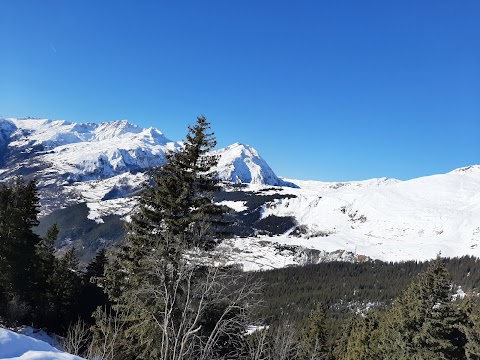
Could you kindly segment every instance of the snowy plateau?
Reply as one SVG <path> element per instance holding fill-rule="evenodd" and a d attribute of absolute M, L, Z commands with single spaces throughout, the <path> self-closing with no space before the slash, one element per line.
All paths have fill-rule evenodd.
<path fill-rule="evenodd" d="M 383 178 L 349 182 L 303 181 L 278 177 L 253 147 L 237 143 L 213 152 L 220 159 L 216 170 L 223 183 L 223 191 L 214 199 L 236 211 L 232 216 L 234 237 L 223 242 L 218 250 L 226 254 L 230 262 L 242 264 L 245 270 L 265 269 L 335 260 L 354 261 L 377 259 L 386 261 L 423 260 L 434 258 L 438 254 L 451 257 L 465 255 L 480 256 L 480 165 L 474 165 L 449 172 L 405 181 Z M 163 165 L 166 152 L 181 148 L 182 142 L 169 140 L 158 129 L 144 129 L 124 121 L 78 124 L 61 120 L 0 118 L 0 181 L 18 175 L 38 179 L 42 207 L 40 232 L 53 222 L 58 222 L 68 214 L 68 223 L 61 232 L 60 247 L 76 246 L 85 250 L 85 256 L 91 256 L 96 248 L 114 243 L 123 236 L 118 230 L 120 221 L 127 221 L 149 167 Z"/>

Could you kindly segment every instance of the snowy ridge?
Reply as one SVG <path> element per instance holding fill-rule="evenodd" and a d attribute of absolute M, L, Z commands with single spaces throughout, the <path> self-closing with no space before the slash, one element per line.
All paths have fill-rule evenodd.
<path fill-rule="evenodd" d="M 9 140 L 11 136 L 17 129 L 17 128 L 13 122 L 5 119 L 0 118 L 0 148 L 5 146 L 8 145 Z"/>
<path fill-rule="evenodd" d="M 90 123 L 80 124 L 72 123 L 62 120 L 36 119 L 0 119 L 0 128 L 4 128 L 8 124 L 12 124 L 16 127 L 16 131 L 9 133 L 10 140 L 8 145 L 10 149 L 28 153 L 35 149 L 36 160 L 47 164 L 49 173 L 54 172 L 64 174 L 63 178 L 70 182 L 102 178 L 108 178 L 125 172 L 143 170 L 153 166 L 159 166 L 164 162 L 165 152 L 177 150 L 181 144 L 169 140 L 160 131 L 151 128 L 143 129 L 124 120 L 106 122 L 98 124 Z"/>
<path fill-rule="evenodd" d="M 480 165 L 473 165 L 471 166 L 464 167 L 451 171 L 450 173 L 458 174 L 467 173 L 471 173 L 480 172 Z"/>
<path fill-rule="evenodd" d="M 152 128 L 145 129 L 130 123 L 126 120 L 121 120 L 99 123 L 72 123 L 64 120 L 0 118 L 0 147 L 7 145 L 11 153 L 16 154 L 22 162 L 16 161 L 17 166 L 25 167 L 43 165 L 46 169 L 38 177 L 60 178 L 70 184 L 75 182 L 109 178 L 127 172 L 145 171 L 152 167 L 164 164 L 166 152 L 180 150 L 182 143 L 169 140 L 159 130 Z M 220 156 L 220 163 L 217 168 L 220 179 L 225 181 L 279 185 L 287 184 L 279 179 L 268 165 L 251 146 L 235 144 L 224 149 L 216 150 L 215 154 Z"/>
<path fill-rule="evenodd" d="M 226 265 L 241 264 L 243 271 L 252 271 L 267 270 L 292 266 L 301 266 L 323 262 L 340 261 L 351 262 L 366 261 L 370 259 L 366 256 L 362 256 L 343 250 L 329 251 L 313 249 L 301 245 L 291 244 L 287 245 L 282 243 L 282 238 L 263 236 L 252 238 L 241 238 L 227 239 L 218 247 L 217 252 L 221 254 L 223 259 L 226 259 Z"/>

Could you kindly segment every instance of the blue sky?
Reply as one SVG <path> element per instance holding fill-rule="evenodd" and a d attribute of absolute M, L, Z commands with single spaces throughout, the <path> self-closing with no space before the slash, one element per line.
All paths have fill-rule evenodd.
<path fill-rule="evenodd" d="M 204 114 L 212 123 L 220 148 L 237 141 L 254 146 L 278 175 L 292 178 L 343 181 L 385 176 L 405 179 L 449 171 L 458 167 L 480 163 L 480 2 L 476 0 L 457 2 L 440 0 L 432 1 L 247 1 L 42 1 L 2 0 L 0 4 L 0 114 L 9 117 L 45 117 L 80 122 L 98 122 L 125 118 L 143 127 L 156 126 L 172 140 L 182 139 L 197 115 Z"/>

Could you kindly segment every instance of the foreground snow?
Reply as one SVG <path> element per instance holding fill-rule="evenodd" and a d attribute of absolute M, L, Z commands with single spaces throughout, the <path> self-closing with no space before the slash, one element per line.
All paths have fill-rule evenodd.
<path fill-rule="evenodd" d="M 19 334 L 6 329 L 0 328 L 0 359 L 21 360 L 84 360 L 83 358 L 62 352 L 45 342 L 32 338 L 28 336 Z"/>

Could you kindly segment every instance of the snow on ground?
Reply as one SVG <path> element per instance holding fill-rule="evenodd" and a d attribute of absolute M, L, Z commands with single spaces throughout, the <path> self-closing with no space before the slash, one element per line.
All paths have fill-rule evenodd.
<path fill-rule="evenodd" d="M 225 259 L 225 265 L 241 264 L 244 271 L 252 271 L 267 270 L 286 267 L 304 265 L 315 263 L 333 261 L 344 261 L 353 262 L 359 259 L 352 253 L 337 249 L 330 252 L 322 250 L 312 252 L 309 248 L 294 243 L 287 245 L 288 237 L 278 236 L 274 237 L 264 236 L 257 236 L 259 237 L 225 239 L 216 249 L 221 259 Z"/>
<path fill-rule="evenodd" d="M 422 260 L 433 258 L 439 253 L 444 256 L 480 255 L 480 164 L 454 170 L 448 174 L 436 175 L 405 181 L 383 178 L 349 182 L 327 182 L 280 179 L 252 147 L 237 143 L 213 153 L 220 156 L 218 169 L 221 180 L 251 183 L 245 190 L 250 191 L 263 190 L 256 195 L 280 194 L 292 194 L 297 197 L 277 200 L 264 206 L 261 213 L 264 218 L 270 215 L 294 217 L 302 228 L 302 236 L 294 236 L 288 232 L 280 236 L 239 239 L 234 240 L 236 246 L 244 252 L 236 256 L 252 264 L 264 261 L 271 266 L 285 266 L 303 260 L 288 253 L 279 254 L 276 243 L 314 249 L 326 253 L 363 255 L 385 261 Z M 32 153 L 34 145 L 40 145 L 35 161 L 42 159 L 50 166 L 38 175 L 42 187 L 61 185 L 58 191 L 67 192 L 67 202 L 76 203 L 85 201 L 89 209 L 89 218 L 99 222 L 108 214 L 126 216 L 136 203 L 131 195 L 145 179 L 143 174 L 134 172 L 163 161 L 163 152 L 183 145 L 179 142 L 171 142 L 158 130 L 141 128 L 123 120 L 99 124 L 77 124 L 59 120 L 35 119 L 0 119 L 0 142 Z M 237 211 L 245 210 L 245 202 L 224 202 Z M 16 162 L 10 170 L 21 170 L 24 162 Z M 299 187 L 271 187 L 292 182 Z"/>
<path fill-rule="evenodd" d="M 480 255 L 480 166 L 473 166 L 465 169 L 458 169 L 447 174 L 429 176 L 402 182 L 386 179 L 374 179 L 361 182 L 343 183 L 327 183 L 308 181 L 288 180 L 300 186 L 300 189 L 284 188 L 283 193 L 295 194 L 296 198 L 278 200 L 264 208 L 262 216 L 266 217 L 270 215 L 295 217 L 299 223 L 308 227 L 307 235 L 299 238 L 285 234 L 274 239 L 280 244 L 297 245 L 329 252 L 340 249 L 386 261 L 423 260 L 434 258 L 439 253 L 444 256 Z"/>
<path fill-rule="evenodd" d="M 140 189 L 142 185 L 147 178 L 144 173 L 130 174 L 132 173 L 124 173 L 107 179 L 76 182 L 69 186 L 65 186 L 65 190 L 76 195 L 73 198 L 80 196 L 86 203 L 89 210 L 88 218 L 99 223 L 103 223 L 103 217 L 114 214 L 121 216 L 125 216 L 132 210 L 137 201 L 130 196 L 125 196 Z"/>
<path fill-rule="evenodd" d="M 267 330 L 269 329 L 269 326 L 267 325 L 249 325 L 245 331 L 245 335 L 251 335 L 256 332 L 258 331 Z"/>
<path fill-rule="evenodd" d="M 16 332 L 44 342 L 58 349 L 60 349 L 60 345 L 58 341 L 47 334 L 44 330 L 38 329 L 33 328 L 29 326 L 26 326 L 16 330 Z"/>
<path fill-rule="evenodd" d="M 270 215 L 294 217 L 307 231 L 300 236 L 295 236 L 289 232 L 275 237 L 262 236 L 246 238 L 236 238 L 225 241 L 223 249 L 227 252 L 231 263 L 242 263 L 245 270 L 269 269 L 293 265 L 301 265 L 312 262 L 306 249 L 318 250 L 320 261 L 340 260 L 353 261 L 364 256 L 385 261 L 424 260 L 434 258 L 439 254 L 450 257 L 466 255 L 480 256 L 480 165 L 459 169 L 449 173 L 404 181 L 384 178 L 353 182 L 334 183 L 330 182 L 287 180 L 296 184 L 300 188 L 284 187 L 275 187 L 259 184 L 250 184 L 243 190 L 254 191 L 259 195 L 291 194 L 297 197 L 280 199 L 266 205 L 262 210 L 262 218 Z M 109 214 L 128 215 L 135 203 L 135 199 L 120 197 L 109 198 L 113 189 L 121 194 L 122 188 L 138 188 L 145 178 L 143 174 L 124 174 L 108 179 L 76 183 L 66 187 L 86 199 L 89 210 L 89 218 L 101 222 L 103 217 Z M 239 211 L 247 210 L 243 201 L 225 201 L 220 203 Z M 285 245 L 300 248 L 293 251 L 278 245 Z"/>
<path fill-rule="evenodd" d="M 62 352 L 47 343 L 43 341 L 2 328 L 0 328 L 0 359 L 21 360 L 84 360 L 83 358 Z"/>
<path fill-rule="evenodd" d="M 248 209 L 249 208 L 245 206 L 246 202 L 244 201 L 223 201 L 218 203 L 220 205 L 226 206 L 232 209 L 237 212 L 240 212 Z"/>

